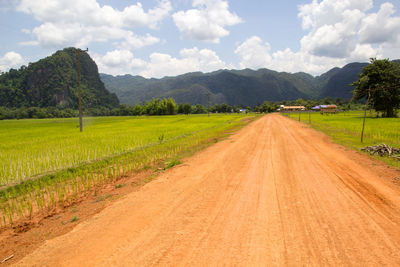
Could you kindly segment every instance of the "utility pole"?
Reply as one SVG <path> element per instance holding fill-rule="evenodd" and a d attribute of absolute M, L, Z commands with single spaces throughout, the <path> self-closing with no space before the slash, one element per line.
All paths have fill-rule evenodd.
<path fill-rule="evenodd" d="M 208 118 L 210 115 L 210 92 L 207 93 L 208 101 L 208 109 L 207 107 L 208 114 Z"/>
<path fill-rule="evenodd" d="M 79 120 L 80 132 L 84 131 L 83 130 L 82 117 L 83 117 L 82 112 L 82 108 L 81 91 L 81 79 L 80 62 L 80 49 L 77 49 L 77 58 L 78 76 L 78 96 L 79 114 Z M 85 52 L 89 51 L 87 47 L 86 50 L 82 50 Z"/>

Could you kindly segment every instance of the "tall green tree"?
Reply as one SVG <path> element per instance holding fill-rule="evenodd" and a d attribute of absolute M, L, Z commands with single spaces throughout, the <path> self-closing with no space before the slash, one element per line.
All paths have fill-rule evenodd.
<path fill-rule="evenodd" d="M 356 87 L 353 93 L 353 100 L 359 100 L 364 98 L 368 98 L 368 104 L 377 111 L 381 111 L 385 117 L 393 117 L 396 115 L 394 110 L 400 108 L 400 64 L 387 59 L 379 60 L 372 58 L 371 60 L 371 64 L 363 68 L 358 80 L 351 85 Z"/>

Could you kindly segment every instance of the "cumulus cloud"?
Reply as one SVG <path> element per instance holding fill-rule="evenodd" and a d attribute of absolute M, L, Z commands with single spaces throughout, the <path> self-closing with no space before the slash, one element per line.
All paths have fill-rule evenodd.
<path fill-rule="evenodd" d="M 364 15 L 363 13 L 358 10 L 346 10 L 342 15 L 342 20 L 332 24 L 320 26 L 301 39 L 301 44 L 303 48 L 313 54 L 318 56 L 343 57 L 348 56 L 355 47 L 356 43 L 356 35 L 359 24 Z"/>
<path fill-rule="evenodd" d="M 257 69 L 268 66 L 271 62 L 272 58 L 270 52 L 271 46 L 267 43 L 263 43 L 260 37 L 256 36 L 252 36 L 238 46 L 235 52 L 239 56 L 241 60 L 240 65 L 241 68 L 248 68 Z"/>
<path fill-rule="evenodd" d="M 16 68 L 20 66 L 24 63 L 24 60 L 21 55 L 15 52 L 11 51 L 9 52 L 8 52 L 1 57 L 0 58 L 0 72 L 4 72 L 9 70 L 11 68 Z"/>
<path fill-rule="evenodd" d="M 314 30 L 324 25 L 332 25 L 338 22 L 338 21 L 342 21 L 345 16 L 344 12 L 351 11 L 359 11 L 363 13 L 367 11 L 373 7 L 373 0 L 323 0 L 319 2 L 318 0 L 313 0 L 312 3 L 301 5 L 299 7 L 299 11 L 298 16 L 302 21 L 302 26 L 304 30 L 309 29 Z"/>
<path fill-rule="evenodd" d="M 310 54 L 304 51 L 294 52 L 290 49 L 280 50 L 275 52 L 271 52 L 271 48 L 269 43 L 265 42 L 258 36 L 254 36 L 249 38 L 239 45 L 235 51 L 235 53 L 239 56 L 240 60 L 239 64 L 241 68 L 249 68 L 253 69 L 266 68 L 272 69 L 278 71 L 294 72 L 303 71 L 312 74 L 318 74 L 330 68 L 343 64 L 345 62 L 340 59 L 325 57 L 321 57 Z"/>
<path fill-rule="evenodd" d="M 373 0 L 324 0 L 319 2 L 315 0 L 311 3 L 300 6 L 298 15 L 302 20 L 303 29 L 309 30 L 309 33 L 301 39 L 301 45 L 303 49 L 316 56 L 324 56 L 341 58 L 349 56 L 357 44 L 357 33 L 366 11 L 373 7 Z"/>
<path fill-rule="evenodd" d="M 173 14 L 173 19 L 180 32 L 182 33 L 184 37 L 191 39 L 218 43 L 222 37 L 229 35 L 229 31 L 224 27 L 228 26 L 232 26 L 242 22 L 241 18 L 235 14 L 230 12 L 228 2 L 223 0 L 194 0 L 192 4 L 194 8 L 186 11 L 180 11 Z"/>
<path fill-rule="evenodd" d="M 146 67 L 146 62 L 140 59 L 134 57 L 133 53 L 128 50 L 120 50 L 116 50 L 110 51 L 103 55 L 99 55 L 97 54 L 91 55 L 94 59 L 99 68 L 100 72 L 116 75 L 128 73 L 136 73 Z"/>
<path fill-rule="evenodd" d="M 206 72 L 226 68 L 229 66 L 219 58 L 215 51 L 208 49 L 199 49 L 195 47 L 188 49 L 182 49 L 180 52 L 179 57 L 174 57 L 168 54 L 160 53 L 152 53 L 149 57 L 149 61 L 145 61 L 134 57 L 133 53 L 127 50 L 116 50 L 108 52 L 104 55 L 92 55 L 99 67 L 100 72 L 116 75 L 129 73 L 130 74 L 139 74 L 145 77 L 151 77 L 160 78 L 166 76 L 173 76 L 183 74 L 188 72 L 201 71 Z"/>
<path fill-rule="evenodd" d="M 379 49 L 377 49 L 373 48 L 371 44 L 357 44 L 354 49 L 351 53 L 349 59 L 349 60 L 354 61 L 365 61 L 370 58 L 375 58 L 373 57 L 381 58 L 383 57 L 381 53 L 380 54 Z"/>
<path fill-rule="evenodd" d="M 47 0 L 45 4 L 41 1 L 22 0 L 17 7 L 18 11 L 33 15 L 34 18 L 43 23 L 30 32 L 37 40 L 23 43 L 26 44 L 39 44 L 45 47 L 58 48 L 72 45 L 81 46 L 86 46 L 91 42 L 121 41 L 120 46 L 123 47 L 138 48 L 159 42 L 159 39 L 148 34 L 144 36 L 138 36 L 131 31 L 131 28 L 140 26 L 145 27 L 156 28 L 162 19 L 168 16 L 172 6 L 168 0 L 161 0 L 156 7 L 146 12 L 140 3 L 126 7 L 121 11 L 106 5 L 100 6 L 96 0 L 88 0 L 84 1 L 78 0 L 65 1 L 61 0 Z"/>
<path fill-rule="evenodd" d="M 400 17 L 395 15 L 395 9 L 393 4 L 389 2 L 383 3 L 377 13 L 371 13 L 370 11 L 373 7 L 373 0 L 324 0 L 320 2 L 314 0 L 311 3 L 299 6 L 299 12 L 298 16 L 302 21 L 302 28 L 309 31 L 301 40 L 301 44 L 302 50 L 317 56 L 323 56 L 340 58 L 357 59 L 363 58 L 363 56 L 370 56 L 385 55 L 383 48 L 389 48 L 400 42 Z"/>
<path fill-rule="evenodd" d="M 300 40 L 301 47 L 297 52 L 287 49 L 272 52 L 270 44 L 255 36 L 249 38 L 237 46 L 235 52 L 240 60 L 240 67 L 259 68 L 264 67 L 282 71 L 296 72 L 303 71 L 316 75 L 320 74 L 336 66 L 341 66 L 354 61 L 367 61 L 372 57 L 382 58 L 387 57 L 394 59 L 399 58 L 400 36 L 400 16 L 396 16 L 396 11 L 393 4 L 388 2 L 381 5 L 377 13 L 371 12 L 373 5 L 373 0 L 314 0 L 310 3 L 299 6 L 298 16 L 301 20 L 302 26 L 306 33 Z"/>
<path fill-rule="evenodd" d="M 219 58 L 215 51 L 208 49 L 202 49 L 200 50 L 196 47 L 189 49 L 182 49 L 180 52 L 180 57 L 178 58 L 173 57 L 167 54 L 158 53 L 154 53 L 150 55 L 150 62 L 147 63 L 146 69 L 141 72 L 141 75 L 148 77 L 156 77 L 160 78 L 166 76 L 173 76 L 196 71 L 208 72 L 220 69 L 228 68 L 228 65 Z"/>
<path fill-rule="evenodd" d="M 360 42 L 370 44 L 390 43 L 397 42 L 400 37 L 400 17 L 393 17 L 393 14 L 395 14 L 395 10 L 393 4 L 387 2 L 381 5 L 380 10 L 376 13 L 370 14 L 363 19 L 359 32 Z"/>
<path fill-rule="evenodd" d="M 341 58 L 336 58 L 321 56 L 316 56 L 304 51 L 293 52 L 291 49 L 287 48 L 287 49 L 280 51 L 275 52 L 271 55 L 273 59 L 270 67 L 278 71 L 293 72 L 305 72 L 314 75 L 318 75 L 334 67 L 343 66 L 346 62 L 346 60 Z"/>

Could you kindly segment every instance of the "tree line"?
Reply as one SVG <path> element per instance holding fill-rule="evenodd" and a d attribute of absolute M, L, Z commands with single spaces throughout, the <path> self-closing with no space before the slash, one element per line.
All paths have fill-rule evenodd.
<path fill-rule="evenodd" d="M 208 112 L 215 113 L 237 113 L 244 108 L 237 106 L 232 106 L 225 104 L 217 104 L 208 108 L 207 108 L 200 104 L 193 105 L 189 103 L 177 104 L 174 99 L 170 98 L 159 99 L 157 98 L 143 104 L 139 104 L 132 106 L 122 104 L 115 108 L 102 107 L 84 108 L 84 116 L 121 116 L 162 115 L 191 114 L 204 114 Z M 9 119 L 17 119 L 32 118 L 36 119 L 47 118 L 63 118 L 78 117 L 79 113 L 78 110 L 61 107 L 25 107 L 17 108 L 1 107 L 0 105 L 0 120 Z M 248 112 L 252 110 L 251 107 L 247 107 Z"/>
<path fill-rule="evenodd" d="M 286 101 L 272 102 L 266 101 L 253 107 L 247 106 L 233 106 L 226 104 L 217 104 L 207 108 L 200 104 L 193 105 L 189 103 L 177 104 L 173 98 L 166 98 L 164 99 L 154 99 L 143 104 L 139 104 L 132 106 L 122 104 L 115 108 L 101 107 L 88 108 L 84 109 L 84 116 L 124 116 L 159 115 L 194 114 L 219 113 L 228 113 L 251 112 L 267 113 L 274 112 L 278 109 L 280 105 L 300 105 L 304 106 L 308 109 L 316 105 L 323 104 L 335 104 L 339 106 L 341 110 L 353 110 L 362 109 L 363 105 L 359 103 L 353 103 L 343 99 L 335 99 L 327 98 L 320 100 L 309 100 L 299 99 L 291 101 Z M 0 107 L 0 120 L 7 119 L 17 119 L 32 118 L 36 119 L 47 118 L 63 118 L 78 117 L 79 113 L 78 110 L 61 107 L 28 107 L 16 108 Z"/>

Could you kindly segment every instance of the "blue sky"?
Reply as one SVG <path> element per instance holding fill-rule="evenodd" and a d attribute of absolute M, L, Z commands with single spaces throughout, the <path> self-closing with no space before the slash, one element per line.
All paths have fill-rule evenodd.
<path fill-rule="evenodd" d="M 315 75 L 319 75 L 333 67 L 356 61 L 367 61 L 371 57 L 396 59 L 400 57 L 400 1 L 346 0 L 284 0 L 280 1 L 232 0 L 149 0 L 140 2 L 133 0 L 0 0 L 0 71 L 6 71 L 50 55 L 59 49 L 72 46 L 84 48 L 89 47 L 89 53 L 99 66 L 100 72 L 116 75 L 128 74 L 156 77 L 170 76 L 195 71 L 209 72 L 219 69 L 267 68 L 279 71 L 295 72 L 302 71 Z"/>

